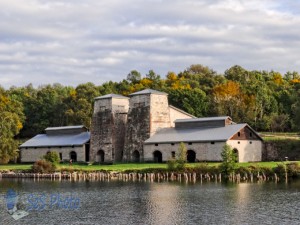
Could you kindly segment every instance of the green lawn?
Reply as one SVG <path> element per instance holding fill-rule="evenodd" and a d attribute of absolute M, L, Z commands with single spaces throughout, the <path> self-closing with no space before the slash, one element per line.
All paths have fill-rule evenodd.
<path fill-rule="evenodd" d="M 97 171 L 101 170 L 112 171 L 138 170 L 149 169 L 154 169 L 167 168 L 167 164 L 165 163 L 135 163 L 107 165 L 86 165 L 78 164 L 74 163 L 71 167 L 69 164 L 59 164 L 58 169 L 71 169 L 87 171 Z M 7 170 L 28 170 L 31 168 L 31 164 L 9 164 L 7 165 L 0 165 L 0 171 Z M 259 162 L 255 163 L 239 163 L 238 166 L 249 167 L 247 166 L 264 167 L 273 168 L 282 163 L 283 162 Z M 202 165 L 215 166 L 219 165 L 221 163 L 188 163 L 187 166 L 192 168 L 195 167 Z"/>

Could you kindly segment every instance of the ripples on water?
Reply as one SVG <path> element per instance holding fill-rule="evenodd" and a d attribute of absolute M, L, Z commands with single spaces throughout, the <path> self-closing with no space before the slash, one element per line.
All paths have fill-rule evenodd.
<path fill-rule="evenodd" d="M 248 183 L 234 184 L 207 183 L 185 184 L 167 182 L 163 183 L 137 182 L 70 182 L 44 181 L 34 182 L 30 180 L 5 180 L 0 181 L 0 224 L 108 224 L 112 225 L 145 224 L 160 224 L 164 225 L 173 224 L 287 224 L 300 224 L 300 183 L 282 184 L 267 183 L 261 184 L 252 184 Z M 4 195 L 8 188 L 12 188 L 17 191 L 23 208 L 28 205 L 26 196 L 30 193 L 38 195 L 43 193 L 48 196 L 54 193 L 59 193 L 65 196 L 72 194 L 78 196 L 81 201 L 80 209 L 75 211 L 55 208 L 41 211 L 30 211 L 28 216 L 15 222 L 5 211 Z"/>

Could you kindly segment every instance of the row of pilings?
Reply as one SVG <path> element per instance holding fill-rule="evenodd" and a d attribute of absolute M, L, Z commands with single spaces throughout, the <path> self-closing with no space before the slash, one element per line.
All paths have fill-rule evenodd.
<path fill-rule="evenodd" d="M 75 172 L 71 173 L 59 172 L 47 174 L 35 173 L 19 173 L 9 172 L 7 173 L 0 173 L 0 178 L 28 178 L 36 180 L 45 179 L 51 180 L 55 180 L 84 181 L 108 181 L 112 180 L 125 181 L 148 181 L 153 182 L 168 181 L 191 182 L 195 183 L 197 181 L 205 182 L 206 181 L 221 182 L 227 180 L 238 183 L 241 182 L 254 182 L 273 181 L 277 182 L 281 180 L 280 177 L 276 173 L 270 176 L 268 176 L 263 173 L 242 173 L 244 174 L 236 173 L 238 174 L 233 173 L 226 177 L 220 173 L 211 174 L 213 173 L 202 173 L 190 172 L 192 173 L 184 172 L 172 172 L 150 173 L 141 173 L 135 172 L 131 173 L 113 172 Z M 283 180 L 287 181 L 287 178 L 283 178 Z"/>

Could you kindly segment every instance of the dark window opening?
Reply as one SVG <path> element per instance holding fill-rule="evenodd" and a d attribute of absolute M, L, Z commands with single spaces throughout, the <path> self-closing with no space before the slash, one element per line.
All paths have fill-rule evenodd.
<path fill-rule="evenodd" d="M 176 144 L 172 143 L 170 144 L 173 146 Z"/>
<path fill-rule="evenodd" d="M 103 163 L 105 159 L 105 152 L 103 150 L 99 150 L 97 153 L 96 160 L 98 163 Z"/>
<path fill-rule="evenodd" d="M 73 162 L 77 162 L 77 156 L 76 152 L 72 151 L 71 153 L 70 151 L 70 158 Z"/>
<path fill-rule="evenodd" d="M 153 152 L 153 154 L 154 162 L 159 163 L 163 162 L 162 161 L 162 153 L 159 151 L 157 150 Z"/>
<path fill-rule="evenodd" d="M 60 160 L 62 160 L 62 153 L 59 153 Z"/>
<path fill-rule="evenodd" d="M 252 144 L 252 141 L 250 141 L 250 144 Z"/>
<path fill-rule="evenodd" d="M 212 143 L 211 141 L 211 144 L 215 144 L 214 140 Z"/>
<path fill-rule="evenodd" d="M 239 133 L 241 132 L 238 132 L 238 136 L 239 138 L 241 134 Z"/>
<path fill-rule="evenodd" d="M 155 146 L 159 146 L 158 145 L 156 142 Z"/>
<path fill-rule="evenodd" d="M 250 137 L 252 137 L 252 132 L 250 132 Z"/>
<path fill-rule="evenodd" d="M 189 142 L 188 145 L 192 145 L 192 142 Z"/>
<path fill-rule="evenodd" d="M 188 150 L 187 153 L 187 161 L 190 163 L 192 163 L 196 161 L 196 155 L 195 151 L 191 150 Z"/>
<path fill-rule="evenodd" d="M 132 155 L 133 159 L 133 162 L 140 162 L 140 155 L 139 151 L 135 150 Z"/>
<path fill-rule="evenodd" d="M 240 144 L 239 140 L 238 143 L 239 144 Z"/>
<path fill-rule="evenodd" d="M 172 158 L 175 158 L 176 156 L 176 155 L 175 151 L 172 151 L 171 154 Z"/>

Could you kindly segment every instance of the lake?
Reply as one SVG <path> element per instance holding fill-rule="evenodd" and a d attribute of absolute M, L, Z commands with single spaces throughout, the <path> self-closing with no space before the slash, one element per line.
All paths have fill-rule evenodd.
<path fill-rule="evenodd" d="M 284 183 L 256 183 L 224 184 L 211 182 L 190 184 L 175 182 L 135 182 L 109 181 L 86 182 L 52 181 L 45 180 L 35 181 L 28 179 L 1 179 L 0 184 L 0 224 L 104 224 L 116 225 L 141 224 L 219 224 L 300 224 L 300 182 Z M 26 211 L 30 214 L 16 221 L 7 213 L 6 198 L 9 189 L 15 191 L 18 197 L 17 209 Z"/>

